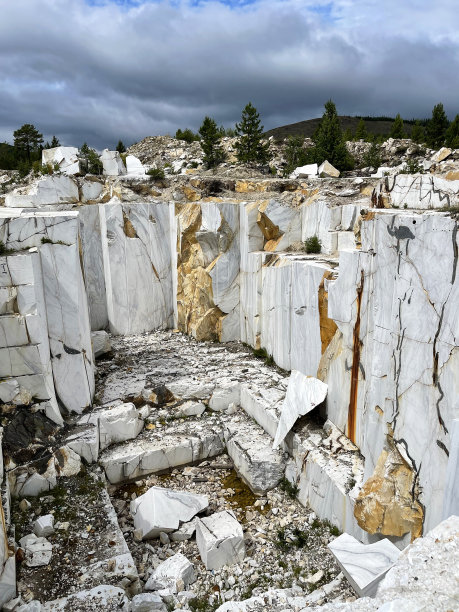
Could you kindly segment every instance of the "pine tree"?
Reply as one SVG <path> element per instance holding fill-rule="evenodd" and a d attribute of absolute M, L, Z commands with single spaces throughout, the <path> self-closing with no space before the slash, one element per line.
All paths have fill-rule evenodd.
<path fill-rule="evenodd" d="M 424 129 L 419 120 L 417 120 L 412 128 L 410 136 L 411 140 L 419 144 L 425 142 L 425 133 Z"/>
<path fill-rule="evenodd" d="M 396 139 L 402 139 L 405 137 L 403 120 L 400 115 L 401 114 L 397 114 L 395 119 L 390 133 L 390 137 Z"/>
<path fill-rule="evenodd" d="M 80 156 L 85 164 L 87 173 L 94 174 L 101 174 L 103 170 L 103 165 L 101 161 L 99 156 L 95 150 L 89 147 L 86 141 L 82 146 L 80 150 Z"/>
<path fill-rule="evenodd" d="M 31 153 L 37 153 L 40 149 L 40 147 L 43 143 L 43 135 L 31 124 L 25 124 L 13 133 L 14 137 L 14 146 L 19 154 L 20 157 L 25 157 L 30 164 L 31 161 Z"/>
<path fill-rule="evenodd" d="M 446 132 L 449 124 L 446 114 L 444 110 L 443 104 L 440 103 L 435 105 L 432 112 L 432 117 L 427 124 L 426 133 L 428 146 L 432 148 L 439 148 L 444 144 Z"/>
<path fill-rule="evenodd" d="M 242 111 L 241 122 L 236 124 L 236 135 L 239 137 L 236 143 L 237 157 L 240 162 L 247 163 L 255 162 L 253 163 L 267 164 L 271 157 L 269 149 L 269 143 L 263 142 L 263 127 L 258 113 L 255 107 L 249 102 Z"/>
<path fill-rule="evenodd" d="M 116 152 L 117 150 L 120 154 L 126 152 L 126 148 L 124 144 L 120 139 L 116 147 Z"/>
<path fill-rule="evenodd" d="M 58 139 L 54 134 L 51 142 L 50 147 L 51 148 L 55 148 L 60 146 L 60 143 Z"/>
<path fill-rule="evenodd" d="M 325 111 L 319 126 L 314 135 L 315 149 L 314 155 L 317 163 L 321 163 L 326 160 L 339 170 L 348 170 L 354 167 L 354 160 L 347 150 L 343 136 L 336 108 L 334 101 L 330 100 L 325 105 Z"/>
<path fill-rule="evenodd" d="M 304 137 L 300 136 L 290 136 L 287 141 L 284 153 L 287 161 L 287 165 L 284 169 L 284 174 L 287 176 L 291 174 L 295 168 L 307 164 L 310 160 L 310 153 L 303 147 L 304 141 Z"/>
<path fill-rule="evenodd" d="M 221 129 L 217 127 L 216 121 L 206 115 L 199 130 L 199 133 L 201 137 L 201 146 L 204 152 L 204 163 L 208 168 L 212 168 L 225 161 L 226 155 L 221 146 L 222 134 Z"/>
<path fill-rule="evenodd" d="M 453 149 L 459 149 L 459 115 L 456 115 L 455 119 L 451 122 L 446 132 L 446 145 Z"/>
<path fill-rule="evenodd" d="M 363 118 L 360 118 L 360 120 L 356 129 L 354 137 L 354 140 L 358 141 L 359 140 L 367 140 L 368 136 L 368 133 L 365 122 Z"/>

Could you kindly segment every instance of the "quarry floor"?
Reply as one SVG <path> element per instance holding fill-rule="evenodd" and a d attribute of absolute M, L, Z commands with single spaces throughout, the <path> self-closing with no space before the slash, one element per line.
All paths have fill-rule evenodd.
<path fill-rule="evenodd" d="M 294 588 L 297 595 L 315 594 L 311 605 L 334 601 L 354 601 L 355 594 L 341 573 L 326 545 L 340 533 L 333 526 L 319 521 L 313 512 L 300 504 L 284 482 L 263 497 L 256 497 L 246 484 L 239 479 L 228 456 L 223 454 L 204 461 L 117 485 L 107 483 L 106 487 L 117 516 L 118 524 L 136 565 L 139 578 L 129 595 L 142 592 L 149 575 L 163 561 L 179 551 L 195 564 L 198 579 L 189 589 L 168 603 L 169 609 L 214 610 L 226 600 L 242 600 L 274 588 Z M 94 409 L 131 400 L 140 408 L 152 395 L 161 398 L 167 384 L 182 380 L 206 385 L 231 380 L 252 382 L 285 392 L 288 374 L 254 355 L 253 350 L 238 343 L 220 344 L 197 342 L 189 337 L 172 331 L 160 331 L 136 336 L 111 338 L 113 351 L 110 355 L 97 361 L 97 383 Z M 98 584 L 110 584 L 126 587 L 101 561 L 102 534 L 109 534 L 113 527 L 105 517 L 104 508 L 107 504 L 105 488 L 98 480 L 104 480 L 103 470 L 97 463 L 84 468 L 84 473 L 61 481 L 58 492 L 35 498 L 28 513 L 21 512 L 15 502 L 13 515 L 18 537 L 28 533 L 36 516 L 53 512 L 60 521 L 69 524 L 66 530 L 58 529 L 49 538 L 55 552 L 49 567 L 27 568 L 18 564 L 18 588 L 25 600 L 38 599 L 43 603 Z M 231 508 L 243 528 L 247 555 L 242 563 L 207 572 L 200 558 L 195 538 L 179 542 L 158 540 L 136 541 L 128 503 L 153 485 L 207 495 L 210 501 L 205 515 Z M 166 397 L 152 405 L 141 436 L 152 433 L 161 435 L 178 427 L 186 428 L 188 420 L 173 416 L 173 403 Z M 205 427 L 212 427 L 219 421 L 220 413 L 210 412 L 208 406 L 203 415 L 192 420 L 201 420 Z M 119 535 L 115 535 L 106 537 L 110 546 L 118 546 Z"/>

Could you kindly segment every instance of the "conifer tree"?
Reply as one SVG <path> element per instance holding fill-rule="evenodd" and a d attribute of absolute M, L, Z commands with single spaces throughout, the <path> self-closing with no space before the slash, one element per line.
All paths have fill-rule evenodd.
<path fill-rule="evenodd" d="M 241 122 L 236 124 L 236 133 L 238 140 L 236 143 L 237 157 L 240 162 L 247 163 L 255 162 L 254 163 L 266 164 L 270 161 L 269 143 L 263 142 L 263 127 L 258 113 L 255 107 L 249 102 L 242 111 Z"/>
<path fill-rule="evenodd" d="M 455 149 L 459 149 L 459 113 L 455 118 L 450 124 L 446 132 L 446 145 L 451 148 Z"/>
<path fill-rule="evenodd" d="M 58 139 L 54 134 L 51 142 L 50 147 L 51 148 L 55 148 L 60 146 L 60 143 Z"/>
<path fill-rule="evenodd" d="M 360 120 L 358 126 L 357 126 L 354 138 L 356 141 L 361 140 L 367 140 L 368 136 L 368 133 L 365 122 L 363 118 L 360 118 Z"/>
<path fill-rule="evenodd" d="M 395 119 L 390 133 L 390 137 L 396 139 L 401 139 L 405 137 L 403 120 L 400 115 L 401 114 L 397 114 Z"/>
<path fill-rule="evenodd" d="M 101 174 L 103 170 L 103 165 L 101 161 L 99 156 L 95 150 L 89 147 L 86 141 L 82 146 L 80 150 L 80 156 L 83 160 L 86 166 L 87 172 L 91 174 Z"/>
<path fill-rule="evenodd" d="M 425 142 L 425 133 L 424 129 L 419 120 L 417 120 L 412 128 L 411 132 L 410 137 L 414 142 L 419 143 Z"/>
<path fill-rule="evenodd" d="M 13 133 L 14 137 L 14 146 L 20 157 L 26 158 L 29 163 L 31 162 L 31 154 L 39 151 L 40 147 L 43 143 L 43 135 L 31 124 L 25 124 Z"/>
<path fill-rule="evenodd" d="M 426 133 L 428 146 L 432 148 L 439 148 L 444 144 L 446 133 L 449 123 L 442 103 L 435 105 L 432 112 L 432 117 L 427 124 Z"/>
<path fill-rule="evenodd" d="M 116 148 L 116 152 L 117 150 L 120 154 L 126 152 L 126 148 L 122 140 L 119 140 L 117 145 Z"/>
<path fill-rule="evenodd" d="M 208 168 L 212 168 L 225 161 L 226 155 L 221 146 L 222 132 L 218 127 L 214 119 L 206 116 L 203 121 L 202 125 L 199 129 L 199 133 L 201 137 L 201 146 L 204 152 L 204 163 Z"/>
<path fill-rule="evenodd" d="M 354 168 L 354 160 L 347 150 L 343 136 L 336 108 L 334 101 L 330 100 L 325 105 L 325 112 L 313 138 L 315 145 L 315 150 L 314 155 L 317 163 L 321 163 L 326 160 L 339 170 L 348 170 Z"/>

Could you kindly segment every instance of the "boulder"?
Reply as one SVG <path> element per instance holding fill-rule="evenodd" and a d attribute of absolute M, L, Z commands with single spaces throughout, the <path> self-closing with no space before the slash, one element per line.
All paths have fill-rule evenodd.
<path fill-rule="evenodd" d="M 141 162 L 138 158 L 132 155 L 128 155 L 126 158 L 126 168 L 128 176 L 145 176 L 145 168 Z"/>
<path fill-rule="evenodd" d="M 228 406 L 233 403 L 239 406 L 240 400 L 240 383 L 237 381 L 232 381 L 217 387 L 213 392 L 209 402 L 209 408 L 214 411 L 223 411 L 227 410 Z"/>
<path fill-rule="evenodd" d="M 95 359 L 103 355 L 110 353 L 112 349 L 109 334 L 105 331 L 101 330 L 99 331 L 91 332 L 91 340 Z"/>
<path fill-rule="evenodd" d="M 67 175 L 72 175 L 80 173 L 80 165 L 78 157 L 79 150 L 75 147 L 59 147 L 42 150 L 42 165 L 46 165 L 50 164 L 54 169 L 57 164 L 59 171 Z"/>
<path fill-rule="evenodd" d="M 177 407 L 178 416 L 187 417 L 194 416 L 198 416 L 202 415 L 205 411 L 206 407 L 202 402 L 198 402 L 191 400 L 189 400 Z"/>
<path fill-rule="evenodd" d="M 452 153 L 452 151 L 450 148 L 442 147 L 436 152 L 432 155 L 431 160 L 432 162 L 439 163 L 443 161 L 449 157 Z"/>
<path fill-rule="evenodd" d="M 145 586 L 145 590 L 161 590 L 166 589 L 173 593 L 182 591 L 195 581 L 197 577 L 193 564 L 181 553 L 177 553 L 159 565 L 147 582 Z"/>
<path fill-rule="evenodd" d="M 133 597 L 131 604 L 131 612 L 148 612 L 152 611 L 167 612 L 167 607 L 160 596 L 155 593 L 142 593 Z"/>
<path fill-rule="evenodd" d="M 189 522 L 195 515 L 208 507 L 208 498 L 204 496 L 157 487 L 152 487 L 144 494 L 131 502 L 130 510 L 133 516 L 135 529 L 141 530 L 143 539 L 159 537 L 160 532 L 170 533 L 177 530 L 181 523 Z"/>
<path fill-rule="evenodd" d="M 318 169 L 318 173 L 321 178 L 338 178 L 340 175 L 340 171 L 335 168 L 335 167 L 326 160 L 320 165 Z"/>
<path fill-rule="evenodd" d="M 272 448 L 277 448 L 284 439 L 300 416 L 304 416 L 314 408 L 325 400 L 328 388 L 326 384 L 316 378 L 307 376 L 298 371 L 293 370 L 290 376 L 288 384 L 287 391 L 283 404 L 280 418 Z"/>
<path fill-rule="evenodd" d="M 109 176 L 117 176 L 125 174 L 125 167 L 123 162 L 118 151 L 111 151 L 107 149 L 104 149 L 100 157 L 100 159 L 103 165 L 103 174 Z"/>
<path fill-rule="evenodd" d="M 25 564 L 29 567 L 38 567 L 48 565 L 52 556 L 52 545 L 45 537 L 38 537 L 34 534 L 30 534 L 20 539 L 19 543 L 25 554 Z"/>
<path fill-rule="evenodd" d="M 308 164 L 301 167 L 298 167 L 291 173 L 290 178 L 292 179 L 303 178 L 314 177 L 318 175 L 318 164 Z"/>
<path fill-rule="evenodd" d="M 35 521 L 33 529 L 34 533 L 37 537 L 46 537 L 54 533 L 54 517 L 51 513 L 40 517 Z"/>
<path fill-rule="evenodd" d="M 232 511 L 223 511 L 202 519 L 198 519 L 196 527 L 196 540 L 201 558 L 207 570 L 218 569 L 225 565 L 230 565 L 242 562 L 245 556 L 245 549 L 242 526 L 240 525 Z"/>
<path fill-rule="evenodd" d="M 83 458 L 89 464 L 96 462 L 99 454 L 99 433 L 97 424 L 91 423 L 87 423 L 87 417 L 83 417 L 78 426 L 78 431 L 69 436 L 66 441 L 66 446 L 71 449 Z"/>

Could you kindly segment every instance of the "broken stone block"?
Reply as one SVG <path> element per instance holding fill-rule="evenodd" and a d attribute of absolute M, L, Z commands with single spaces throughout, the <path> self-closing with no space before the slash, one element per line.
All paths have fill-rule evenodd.
<path fill-rule="evenodd" d="M 223 511 L 202 519 L 198 519 L 196 527 L 196 539 L 201 558 L 208 570 L 214 569 L 218 569 L 225 565 L 231 565 L 241 562 L 245 556 L 245 548 L 242 528 L 232 511 Z"/>
<path fill-rule="evenodd" d="M 195 532 L 196 528 L 196 523 L 197 519 L 196 518 L 191 521 L 186 523 L 183 523 L 179 529 L 171 534 L 171 541 L 183 541 L 191 539 Z"/>
<path fill-rule="evenodd" d="M 177 411 L 179 415 L 185 417 L 194 416 L 198 416 L 202 415 L 205 411 L 206 407 L 202 402 L 196 402 L 191 400 L 184 403 L 177 407 Z"/>
<path fill-rule="evenodd" d="M 157 487 L 152 487 L 144 494 L 131 502 L 130 510 L 133 516 L 135 529 L 141 529 L 143 539 L 159 537 L 159 533 L 176 531 L 181 523 L 189 522 L 196 514 L 208 507 L 208 498 L 204 496 Z"/>
<path fill-rule="evenodd" d="M 182 553 L 177 553 L 159 565 L 147 582 L 145 586 L 145 590 L 158 590 L 167 589 L 173 593 L 176 593 L 183 590 L 196 581 L 197 576 L 193 565 Z"/>
<path fill-rule="evenodd" d="M 327 385 L 321 381 L 313 377 L 306 376 L 299 371 L 293 370 L 289 379 L 286 396 L 282 406 L 282 410 L 273 445 L 273 448 L 277 448 L 292 428 L 299 417 L 305 415 L 318 405 L 324 401 L 327 394 Z"/>
<path fill-rule="evenodd" d="M 139 159 L 133 155 L 127 155 L 126 160 L 126 168 L 128 176 L 145 176 L 145 168 Z"/>
<path fill-rule="evenodd" d="M 360 597 L 374 596 L 379 583 L 385 575 L 398 559 L 401 551 L 386 538 L 372 544 L 364 545 L 348 534 L 344 533 L 333 541 L 328 546 L 349 582 Z"/>
<path fill-rule="evenodd" d="M 236 470 L 241 477 L 256 495 L 263 495 L 276 486 L 284 475 L 285 463 L 282 452 L 271 449 L 271 440 L 261 427 L 242 415 L 234 418 L 225 424 L 225 436 L 227 451 L 233 462 Z"/>
<path fill-rule="evenodd" d="M 103 165 L 103 174 L 109 176 L 117 176 L 125 174 L 125 169 L 124 164 L 122 160 L 118 151 L 111 151 L 107 149 L 104 149 L 100 157 L 100 159 Z"/>
<path fill-rule="evenodd" d="M 65 446 L 55 451 L 56 467 L 59 476 L 68 477 L 73 476 L 79 473 L 81 469 L 81 457 L 73 450 L 67 446 Z"/>
<path fill-rule="evenodd" d="M 59 171 L 67 175 L 72 175 L 80 173 L 80 166 L 78 156 L 78 148 L 74 147 L 59 147 L 61 146 L 42 150 L 42 165 L 46 166 L 49 164 L 54 168 L 57 163 Z"/>
<path fill-rule="evenodd" d="M 180 379 L 172 382 L 167 385 L 168 390 L 177 398 L 190 399 L 207 399 L 212 393 L 215 386 L 213 383 L 204 382 L 190 379 Z"/>
<path fill-rule="evenodd" d="M 132 599 L 131 604 L 131 612 L 151 612 L 149 611 L 167 612 L 167 607 L 160 596 L 155 593 L 142 593 L 137 595 Z"/>
<path fill-rule="evenodd" d="M 38 537 L 34 534 L 30 534 L 20 539 L 19 545 L 25 550 L 25 564 L 29 567 L 38 567 L 48 565 L 52 556 L 52 544 L 43 537 Z"/>
<path fill-rule="evenodd" d="M 98 425 L 99 433 L 99 448 L 101 451 L 111 445 L 117 443 L 122 442 L 136 438 L 144 426 L 144 422 L 141 418 L 138 410 L 133 403 L 124 403 L 115 407 L 102 410 L 92 414 L 86 418 L 87 423 L 94 423 Z"/>
<path fill-rule="evenodd" d="M 435 152 L 431 158 L 431 161 L 438 163 L 443 161 L 449 157 L 452 153 L 452 151 L 450 148 L 442 147 L 436 152 Z"/>
<path fill-rule="evenodd" d="M 99 450 L 99 433 L 97 425 L 92 423 L 85 423 L 87 417 L 83 417 L 83 424 L 80 423 L 78 427 L 78 431 L 67 438 L 66 442 L 66 446 L 82 457 L 89 464 L 96 462 L 98 458 Z"/>
<path fill-rule="evenodd" d="M 111 346 L 109 334 L 102 330 L 99 331 L 91 332 L 91 340 L 93 349 L 94 357 L 95 358 L 105 355 L 111 352 L 112 348 Z"/>
<path fill-rule="evenodd" d="M 212 394 L 209 403 L 209 408 L 215 411 L 225 411 L 231 403 L 239 405 L 240 401 L 240 383 L 236 381 L 232 381 L 216 388 Z"/>
<path fill-rule="evenodd" d="M 40 517 L 35 521 L 33 529 L 34 533 L 37 537 L 46 537 L 54 533 L 54 517 L 51 513 Z"/>
<path fill-rule="evenodd" d="M 326 160 L 319 166 L 318 171 L 318 173 L 321 178 L 325 178 L 329 177 L 334 178 L 338 178 L 340 175 L 340 171 L 338 170 L 331 164 Z"/>
<path fill-rule="evenodd" d="M 310 164 L 298 167 L 291 173 L 290 178 L 294 179 L 301 178 L 305 178 L 317 176 L 318 172 L 318 164 Z"/>

